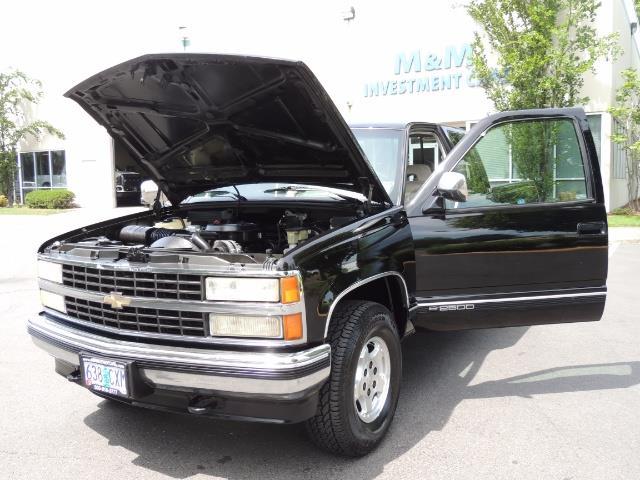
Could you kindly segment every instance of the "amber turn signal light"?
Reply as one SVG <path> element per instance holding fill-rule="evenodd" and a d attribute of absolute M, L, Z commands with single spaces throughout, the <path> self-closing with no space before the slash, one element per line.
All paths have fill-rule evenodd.
<path fill-rule="evenodd" d="M 297 313 L 283 316 L 284 336 L 284 340 L 298 340 L 303 338 L 302 313 Z"/>
<path fill-rule="evenodd" d="M 284 277 L 280 279 L 280 289 L 281 303 L 285 303 L 285 304 L 297 302 L 300 300 L 300 290 L 298 282 L 298 278 L 295 276 L 290 276 L 288 277 Z"/>

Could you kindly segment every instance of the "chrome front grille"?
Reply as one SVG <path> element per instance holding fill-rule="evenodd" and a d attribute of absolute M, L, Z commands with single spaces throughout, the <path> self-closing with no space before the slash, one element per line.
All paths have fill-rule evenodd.
<path fill-rule="evenodd" d="M 98 292 L 107 294 L 116 291 L 125 296 L 136 297 L 147 297 L 163 299 L 188 300 L 202 300 L 202 277 L 198 275 L 156 273 L 150 272 L 139 272 L 123 270 L 106 270 L 73 265 L 63 265 L 63 284 L 71 287 L 94 292 Z"/>
<path fill-rule="evenodd" d="M 68 316 L 97 325 L 131 331 L 146 332 L 186 336 L 206 336 L 205 327 L 206 313 L 177 311 L 135 307 L 124 307 L 118 311 L 105 304 L 69 297 L 64 297 Z"/>
<path fill-rule="evenodd" d="M 167 300 L 183 300 L 198 301 L 203 299 L 202 288 L 202 279 L 201 275 L 173 274 L 100 269 L 67 264 L 63 266 L 63 284 L 73 288 L 107 295 L 115 291 L 125 297 L 140 297 Z M 125 306 L 121 309 L 114 309 L 107 304 L 73 297 L 65 295 L 65 303 L 68 316 L 95 325 L 136 332 L 155 333 L 182 336 L 206 336 L 206 313 Z"/>

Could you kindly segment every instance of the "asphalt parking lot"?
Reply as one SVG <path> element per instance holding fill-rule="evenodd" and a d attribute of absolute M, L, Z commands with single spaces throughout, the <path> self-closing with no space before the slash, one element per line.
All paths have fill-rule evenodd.
<path fill-rule="evenodd" d="M 417 333 L 404 344 L 404 384 L 394 424 L 380 448 L 366 458 L 354 460 L 336 458 L 316 450 L 306 439 L 300 426 L 279 426 L 219 421 L 132 408 L 100 399 L 53 373 L 53 360 L 32 344 L 25 330 L 25 319 L 39 311 L 32 256 L 38 242 L 64 226 L 82 225 L 88 212 L 61 216 L 0 218 L 0 353 L 1 410 L 0 415 L 0 479 L 223 478 L 238 480 L 260 478 L 331 479 L 415 478 L 436 479 L 640 479 L 640 244 L 617 243 L 610 261 L 608 300 L 604 319 L 598 323 L 560 325 L 447 333 Z"/>

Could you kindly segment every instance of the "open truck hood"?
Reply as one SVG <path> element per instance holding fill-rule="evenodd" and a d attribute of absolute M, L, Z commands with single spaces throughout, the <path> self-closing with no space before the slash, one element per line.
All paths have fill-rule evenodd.
<path fill-rule="evenodd" d="M 64 94 L 78 103 L 116 139 L 124 144 L 134 159 L 160 187 L 174 205 L 191 195 L 210 189 L 244 183 L 271 182 L 295 183 L 335 187 L 363 193 L 374 201 L 392 203 L 342 117 L 322 86 L 304 63 L 255 57 L 208 54 L 155 54 L 139 57 L 108 69 L 84 81 Z"/>

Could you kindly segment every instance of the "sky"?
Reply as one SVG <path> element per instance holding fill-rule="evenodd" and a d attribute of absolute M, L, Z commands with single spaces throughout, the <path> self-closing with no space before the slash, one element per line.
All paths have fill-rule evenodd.
<path fill-rule="evenodd" d="M 22 0 L 2 3 L 3 18 L 9 19 L 0 31 L 0 63 L 1 67 L 16 66 L 35 76 L 50 76 L 50 72 L 64 68 L 76 73 L 79 80 L 113 64 L 146 53 L 181 51 L 179 26 L 186 26 L 191 43 L 188 51 L 202 52 L 247 53 L 305 60 L 308 43 L 322 44 L 328 53 L 340 48 L 339 41 L 345 26 L 340 16 L 341 3 L 331 0 L 320 2 L 281 1 L 269 2 L 247 1 L 228 2 L 183 0 L 178 2 L 140 0 L 136 1 L 82 2 L 73 0 L 56 2 Z"/>

